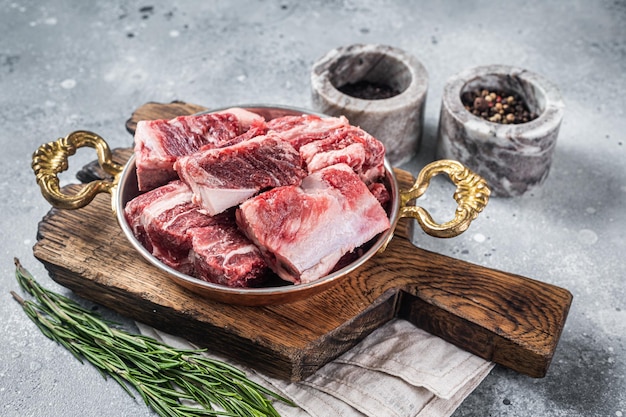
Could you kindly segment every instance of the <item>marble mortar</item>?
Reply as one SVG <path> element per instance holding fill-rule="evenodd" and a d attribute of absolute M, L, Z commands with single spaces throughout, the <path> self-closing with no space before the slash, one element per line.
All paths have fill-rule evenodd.
<path fill-rule="evenodd" d="M 564 111 L 564 104 L 559 91 L 556 86 L 538 74 L 516 67 L 501 65 L 488 65 L 462 71 L 448 80 L 444 89 L 439 123 L 436 155 L 438 159 L 452 159 L 457 160 L 486 179 L 492 191 L 492 196 L 507 197 L 521 196 L 542 185 L 548 176 L 560 126 Z M 465 108 L 461 100 L 462 93 L 478 89 L 485 89 L 517 93 L 527 104 L 531 112 L 538 114 L 537 118 L 528 122 L 519 124 L 502 124 L 488 121 L 474 115 Z"/>
<path fill-rule="evenodd" d="M 419 150 L 423 128 L 425 103 L 428 85 L 428 75 L 424 66 L 413 56 L 400 49 L 385 45 L 367 44 L 355 44 L 334 49 L 314 63 L 311 75 L 312 98 L 314 110 L 332 116 L 344 116 L 354 125 L 360 127 L 378 139 L 385 145 L 387 158 L 392 165 L 399 165 L 411 159 Z M 390 98 L 367 100 L 358 98 L 342 93 L 339 89 L 348 84 L 353 84 L 361 81 L 382 84 L 401 92 Z"/>

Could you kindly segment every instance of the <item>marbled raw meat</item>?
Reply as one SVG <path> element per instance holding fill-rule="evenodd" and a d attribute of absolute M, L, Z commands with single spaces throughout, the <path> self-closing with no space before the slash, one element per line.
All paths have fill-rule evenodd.
<path fill-rule="evenodd" d="M 260 283 L 266 276 L 267 266 L 257 247 L 237 228 L 232 211 L 215 216 L 209 216 L 191 201 L 192 191 L 184 182 L 176 180 L 141 195 L 128 202 L 125 208 L 125 217 L 134 234 L 144 247 L 163 263 L 181 272 L 207 281 L 230 286 L 246 287 Z"/>
<path fill-rule="evenodd" d="M 201 149 L 223 147 L 247 139 L 250 135 L 242 135 L 250 130 L 256 135 L 265 133 L 265 122 L 262 117 L 243 109 L 234 108 L 218 113 L 204 114 L 178 117 L 170 120 L 163 120 L 141 121 L 137 123 L 134 149 L 136 157 L 136 165 L 139 189 L 145 191 L 155 188 L 177 178 L 173 165 L 179 157 L 193 153 Z"/>
<path fill-rule="evenodd" d="M 306 171 L 302 167 L 302 161 L 297 151 L 290 145 L 275 135 L 259 136 L 231 146 L 217 149 L 210 149 L 179 158 L 174 167 L 181 179 L 189 185 L 193 192 L 193 201 L 213 216 L 244 201 L 262 190 L 278 186 L 299 184 L 306 175 Z"/>
<path fill-rule="evenodd" d="M 385 150 L 383 144 L 362 129 L 352 126 L 348 126 L 329 132 L 328 137 L 315 141 L 310 142 L 300 147 L 299 151 L 301 156 L 307 165 L 307 170 L 311 173 L 323 168 L 339 163 L 344 163 L 350 166 L 366 184 L 378 181 L 384 176 L 384 160 Z"/>
<path fill-rule="evenodd" d="M 385 207 L 391 201 L 391 197 L 389 191 L 385 185 L 381 182 L 376 182 L 368 185 L 368 188 L 370 191 L 383 207 Z"/>
<path fill-rule="evenodd" d="M 340 163 L 344 163 L 350 166 L 367 184 L 378 181 L 384 174 L 384 161 L 385 149 L 382 143 L 359 127 L 351 126 L 345 116 L 322 118 L 312 115 L 303 115 L 301 116 L 287 116 L 269 121 L 267 125 L 269 131 L 277 133 L 285 140 L 289 141 L 300 153 L 307 166 L 307 171 L 311 173 L 325 167 Z"/>
<path fill-rule="evenodd" d="M 308 283 L 328 274 L 345 254 L 362 245 L 390 227 L 388 216 L 376 198 L 350 167 L 343 163 L 321 169 L 306 177 L 299 186 L 278 187 L 254 197 L 241 204 L 236 214 L 237 224 L 260 249 L 269 265 L 282 279 L 296 283 Z"/>
<path fill-rule="evenodd" d="M 268 276 L 269 270 L 267 265 L 259 250 L 238 228 L 234 219 L 234 213 L 232 210 L 212 217 L 214 223 L 206 227 L 192 229 L 192 249 L 190 253 L 190 259 L 193 264 L 196 277 L 211 282 L 231 287 L 254 287 L 265 281 Z"/>
<path fill-rule="evenodd" d="M 317 115 L 284 116 L 267 121 L 267 126 L 269 131 L 279 134 L 283 139 L 288 141 L 298 151 L 302 145 L 325 138 L 335 130 L 349 126 L 348 120 L 344 117 L 334 117 L 322 118 Z"/>
<path fill-rule="evenodd" d="M 210 217 L 200 211 L 198 206 L 191 202 L 192 193 L 190 188 L 181 181 L 177 180 L 136 197 L 125 205 L 125 217 L 135 236 L 146 249 L 165 264 L 184 273 L 192 273 L 192 268 L 188 256 L 191 246 L 191 237 L 185 232 L 193 228 L 206 226 L 211 223 Z"/>

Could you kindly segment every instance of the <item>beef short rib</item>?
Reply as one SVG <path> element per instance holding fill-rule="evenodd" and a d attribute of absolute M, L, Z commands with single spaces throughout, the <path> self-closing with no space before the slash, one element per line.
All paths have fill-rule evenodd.
<path fill-rule="evenodd" d="M 276 133 L 291 144 L 298 151 L 302 145 L 328 137 L 330 133 L 337 129 L 344 127 L 349 126 L 348 120 L 344 117 L 328 117 L 322 118 L 315 115 L 302 115 L 300 116 L 286 116 L 273 119 L 267 122 L 267 126 L 270 131 Z"/>
<path fill-rule="evenodd" d="M 182 116 L 169 120 L 138 121 L 134 137 L 137 173 L 139 189 L 145 192 L 178 178 L 173 168 L 174 162 L 181 156 L 188 155 L 206 147 L 215 148 L 225 146 L 244 139 L 246 136 L 240 136 L 254 127 L 255 134 L 265 133 L 265 123 L 262 117 L 246 110 L 233 108 L 223 112 L 218 113 Z"/>
<path fill-rule="evenodd" d="M 329 273 L 344 255 L 367 242 L 390 227 L 388 216 L 377 199 L 354 171 L 347 164 L 338 164 L 318 170 L 305 178 L 300 185 L 279 187 L 258 195 L 242 203 L 236 214 L 237 224 L 260 249 L 271 269 L 283 279 L 295 283 L 305 283 L 313 281 Z"/>
<path fill-rule="evenodd" d="M 239 231 L 235 222 L 233 211 L 214 216 L 209 216 L 191 201 L 192 191 L 184 182 L 176 180 L 141 195 L 128 202 L 125 208 L 125 217 L 134 234 L 144 247 L 163 263 L 185 274 L 211 282 L 232 286 L 245 287 L 258 284 L 266 278 L 267 266 L 258 248 Z"/>
<path fill-rule="evenodd" d="M 346 126 L 328 133 L 328 137 L 308 143 L 300 147 L 299 152 L 306 164 L 309 172 L 314 172 L 320 169 L 339 163 L 344 163 L 350 166 L 366 184 L 378 181 L 384 176 L 384 163 L 385 149 L 382 143 L 360 128 L 352 126 Z"/>
<path fill-rule="evenodd" d="M 259 250 L 238 228 L 234 219 L 234 209 L 211 217 L 215 221 L 210 225 L 205 227 L 193 229 L 191 233 L 192 237 L 192 250 L 189 255 L 193 264 L 196 277 L 211 282 L 232 287 L 252 287 L 260 285 L 268 278 L 269 270 Z"/>
<path fill-rule="evenodd" d="M 178 159 L 174 166 L 181 179 L 191 187 L 193 194 L 193 201 L 212 215 L 217 214 L 237 205 L 262 190 L 278 186 L 299 184 L 306 172 L 302 167 L 302 161 L 298 152 L 290 145 L 275 135 L 259 136 L 224 148 L 204 150 Z"/>
<path fill-rule="evenodd" d="M 134 234 L 144 247 L 165 264 L 186 274 L 191 274 L 193 270 L 188 256 L 191 249 L 191 236 L 186 232 L 194 228 L 206 226 L 211 223 L 210 217 L 200 211 L 198 207 L 191 202 L 192 193 L 189 187 L 181 181 L 173 181 L 168 184 L 160 187 L 138 196 L 125 205 L 125 217 Z"/>
<path fill-rule="evenodd" d="M 350 166 L 361 178 L 367 184 L 378 181 L 384 176 L 384 160 L 385 152 L 384 145 L 379 141 L 359 127 L 352 126 L 344 116 L 323 118 L 313 115 L 303 115 L 301 116 L 287 116 L 269 121 L 267 125 L 270 132 L 274 132 L 290 143 L 297 149 L 307 166 L 308 173 L 312 173 L 320 169 L 339 163 L 344 163 Z"/>

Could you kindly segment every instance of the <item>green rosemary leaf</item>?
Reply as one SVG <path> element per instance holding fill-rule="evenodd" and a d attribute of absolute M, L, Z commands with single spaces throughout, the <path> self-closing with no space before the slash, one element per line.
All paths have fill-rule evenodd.
<path fill-rule="evenodd" d="M 113 329 L 114 336 L 117 341 L 120 345 L 126 345 L 129 349 L 133 349 L 141 351 L 147 350 L 148 344 L 144 336 L 140 335 L 132 335 L 125 332 L 117 331 L 117 329 Z"/>
<path fill-rule="evenodd" d="M 123 378 L 115 373 L 111 373 L 107 375 L 109 376 L 114 380 L 125 390 L 127 394 L 133 398 L 135 398 L 135 395 L 131 390 Z M 107 374 L 104 374 L 105 378 L 106 378 Z"/>
<path fill-rule="evenodd" d="M 44 335 L 69 350 L 78 360 L 90 362 L 103 377 L 112 377 L 130 396 L 135 397 L 134 392 L 138 393 L 146 405 L 163 417 L 226 416 L 269 417 L 280 417 L 271 402 L 277 400 L 293 406 L 291 401 L 249 379 L 244 372 L 229 364 L 203 356 L 204 349 L 191 350 L 174 348 L 149 337 L 130 333 L 115 327 L 116 323 L 105 320 L 98 314 L 87 309 L 70 299 L 41 287 L 27 270 L 15 258 L 16 278 L 21 288 L 35 300 L 25 300 L 14 292 L 10 292 L 26 313 Z"/>
<path fill-rule="evenodd" d="M 117 344 L 110 344 L 109 341 L 105 341 L 99 340 L 98 343 L 103 350 L 113 351 L 126 361 L 133 363 L 143 374 L 153 375 L 158 373 L 159 365 L 153 358 L 141 352 L 132 350 L 127 347 L 118 346 Z"/>
<path fill-rule="evenodd" d="M 183 391 L 188 392 L 192 395 L 192 400 L 208 409 L 213 409 L 212 401 L 211 400 L 211 396 L 206 394 L 203 389 L 198 389 L 198 386 L 194 384 L 186 379 L 177 379 L 176 383 Z"/>
<path fill-rule="evenodd" d="M 82 317 L 85 321 L 85 324 L 90 324 L 93 326 L 94 332 L 100 331 L 109 336 L 110 337 L 114 337 L 113 332 L 109 324 L 105 322 L 98 317 L 94 317 L 94 316 L 90 314 L 86 314 L 83 311 L 81 319 Z"/>

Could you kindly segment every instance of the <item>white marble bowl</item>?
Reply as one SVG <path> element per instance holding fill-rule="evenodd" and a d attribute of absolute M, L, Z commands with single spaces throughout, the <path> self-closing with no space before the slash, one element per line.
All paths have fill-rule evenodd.
<path fill-rule="evenodd" d="M 354 126 L 359 126 L 385 144 L 387 160 L 395 166 L 411 159 L 419 150 L 423 128 L 425 103 L 428 85 L 428 75 L 426 69 L 415 57 L 400 49 L 385 45 L 367 44 L 357 44 L 333 49 L 313 64 L 311 79 L 313 108 L 318 112 L 333 116 L 344 115 Z M 389 98 L 377 99 L 365 99 L 346 94 L 339 89 L 353 83 L 366 82 L 387 86 L 395 90 L 399 93 Z"/>
<path fill-rule="evenodd" d="M 564 105 L 558 88 L 540 75 L 520 68 L 502 65 L 491 65 L 468 69 L 452 77 L 447 81 L 443 94 L 438 133 L 437 158 L 457 160 L 484 178 L 492 190 L 492 196 L 511 197 L 524 195 L 542 184 L 548 176 L 559 130 L 564 111 Z M 539 115 L 536 119 L 521 124 L 502 124 L 486 120 L 469 112 L 463 104 L 461 97 L 464 93 L 477 89 L 497 90 L 515 93 L 524 100 L 530 111 Z"/>

